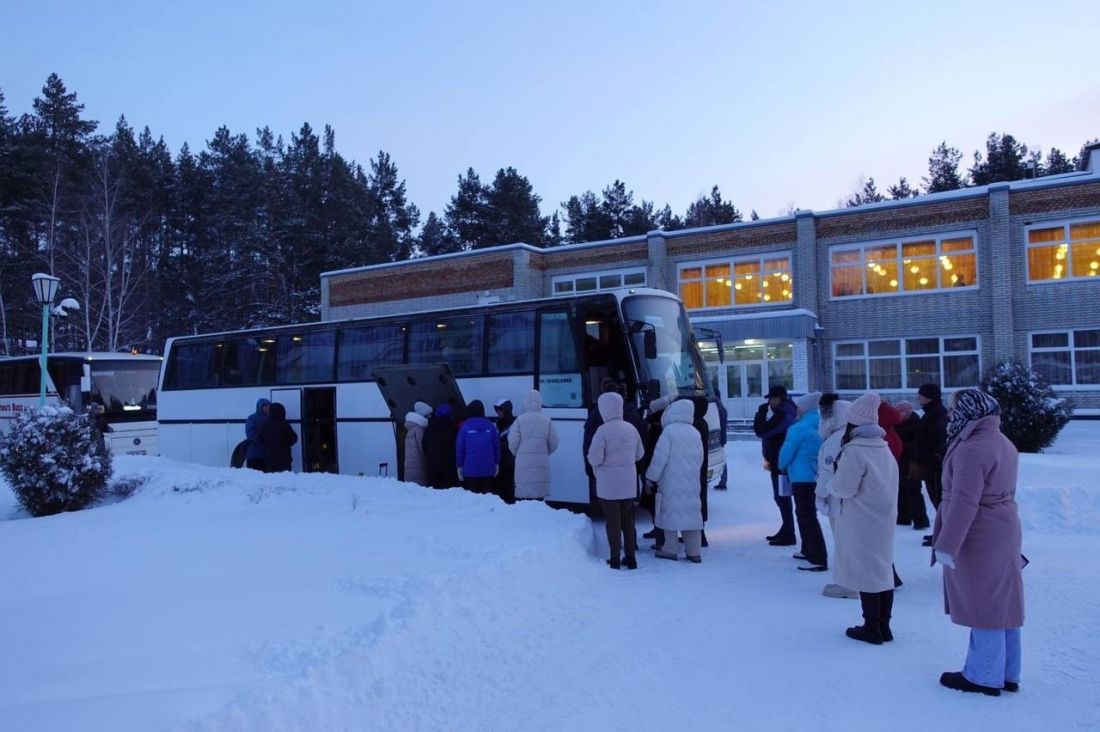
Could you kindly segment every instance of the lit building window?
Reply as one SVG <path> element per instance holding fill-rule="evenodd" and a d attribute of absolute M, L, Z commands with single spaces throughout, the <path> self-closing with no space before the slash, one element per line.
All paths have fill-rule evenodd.
<path fill-rule="evenodd" d="M 974 236 L 970 235 L 952 235 L 945 237 L 869 244 L 832 249 L 830 253 L 831 288 L 833 298 L 894 295 L 910 292 L 934 291 L 977 286 L 977 261 Z"/>
<path fill-rule="evenodd" d="M 1051 226 L 1046 224 L 1027 230 L 1027 246 L 1028 280 L 1032 282 L 1058 281 L 1090 278 L 1100 276 L 1100 220 L 1073 223 L 1064 223 Z"/>
<path fill-rule="evenodd" d="M 789 304 L 793 299 L 793 281 L 790 256 L 785 254 L 781 256 L 768 256 L 732 259 L 715 262 L 682 264 L 679 269 L 679 294 L 687 309 L 727 307 L 742 307 Z"/>

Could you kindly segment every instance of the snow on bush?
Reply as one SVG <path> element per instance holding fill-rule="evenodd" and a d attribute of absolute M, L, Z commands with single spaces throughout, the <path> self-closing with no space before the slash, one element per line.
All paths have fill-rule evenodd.
<path fill-rule="evenodd" d="M 981 385 L 982 389 L 997 399 L 1002 410 L 1001 429 L 1020 452 L 1029 453 L 1040 452 L 1053 443 L 1058 434 L 1072 416 L 1072 403 L 1057 397 L 1051 388 L 1039 374 L 1019 362 L 1009 361 L 1000 363 L 988 372 Z"/>
<path fill-rule="evenodd" d="M 24 509 L 34 516 L 43 516 L 87 507 L 103 494 L 112 471 L 111 457 L 89 415 L 77 415 L 68 407 L 48 407 L 24 411 L 15 418 L 9 432 L 0 438 L 0 468 Z"/>

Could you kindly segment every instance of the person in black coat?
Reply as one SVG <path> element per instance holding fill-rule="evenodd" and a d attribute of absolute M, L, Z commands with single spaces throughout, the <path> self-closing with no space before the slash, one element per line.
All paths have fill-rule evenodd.
<path fill-rule="evenodd" d="M 927 530 L 930 524 L 924 500 L 921 494 L 921 482 L 910 478 L 910 467 L 914 446 L 915 433 L 921 419 L 914 411 L 913 405 L 907 401 L 901 401 L 896 406 L 903 420 L 894 429 L 902 441 L 902 452 L 899 461 L 898 525 L 912 525 L 915 530 Z"/>
<path fill-rule="evenodd" d="M 297 442 L 298 437 L 286 419 L 285 407 L 279 403 L 271 403 L 267 419 L 262 423 L 259 429 L 259 440 L 263 447 L 265 458 L 265 472 L 272 473 L 292 470 L 292 458 L 291 447 Z"/>
<path fill-rule="evenodd" d="M 652 459 L 655 449 L 663 430 L 661 423 L 662 412 L 668 405 L 667 399 L 659 398 L 649 403 L 647 408 L 646 423 L 646 430 L 643 434 L 644 455 L 639 467 L 639 474 L 644 476 Z M 656 524 L 656 494 L 651 491 L 643 491 L 639 501 L 639 506 L 650 512 L 654 520 L 654 526 L 652 530 L 644 534 L 643 538 L 654 539 L 657 546 L 663 545 L 664 533 Z"/>
<path fill-rule="evenodd" d="M 501 399 L 494 404 L 494 409 L 496 413 L 496 425 L 499 435 L 501 447 L 501 455 L 500 470 L 494 481 L 494 491 L 501 499 L 510 504 L 515 502 L 515 457 L 511 452 L 508 446 L 508 433 L 516 419 L 512 402 L 506 399 Z"/>
<path fill-rule="evenodd" d="M 942 401 L 941 387 L 933 383 L 925 383 L 918 390 L 918 400 L 921 405 L 923 414 L 913 433 L 913 451 L 910 461 L 910 477 L 923 483 L 934 508 L 938 508 L 942 497 L 941 474 L 947 435 L 947 411 Z M 924 537 L 924 545 L 931 546 L 931 534 Z"/>
<path fill-rule="evenodd" d="M 724 491 L 728 489 L 728 466 L 725 459 L 724 449 L 727 444 L 728 412 L 724 403 L 724 399 L 718 387 L 717 375 L 715 375 L 712 384 L 713 390 L 716 396 L 716 404 L 719 420 L 720 442 L 723 448 L 723 458 L 722 471 L 719 482 L 716 487 L 716 490 Z"/>
<path fill-rule="evenodd" d="M 435 410 L 424 433 L 422 444 L 428 476 L 428 483 L 432 488 L 443 489 L 459 485 L 456 466 L 456 452 L 457 428 L 454 422 L 449 405 L 441 404 Z"/>
<path fill-rule="evenodd" d="M 703 523 L 708 520 L 707 481 L 709 466 L 709 427 L 705 418 L 708 407 L 708 400 L 702 396 L 696 396 L 691 398 L 694 410 L 693 425 L 700 435 L 703 449 L 703 458 L 700 473 L 700 493 Z M 704 528 L 701 535 L 701 543 L 704 547 L 708 546 Z"/>
<path fill-rule="evenodd" d="M 773 535 L 766 537 L 772 546 L 790 546 L 797 544 L 796 537 L 792 496 L 779 496 L 779 476 L 778 457 L 788 430 L 797 420 L 797 408 L 789 397 L 786 388 L 781 385 L 774 385 L 769 390 L 766 402 L 759 407 L 755 415 L 753 425 L 755 434 L 761 439 L 765 468 L 769 471 L 773 490 L 773 498 L 781 514 L 781 528 Z"/>

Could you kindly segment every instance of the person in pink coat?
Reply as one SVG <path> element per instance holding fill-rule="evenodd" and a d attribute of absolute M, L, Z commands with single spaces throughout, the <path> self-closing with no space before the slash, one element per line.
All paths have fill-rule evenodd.
<path fill-rule="evenodd" d="M 932 562 L 944 565 L 945 609 L 954 623 L 971 628 L 968 653 L 963 671 L 942 673 L 941 684 L 952 689 L 998 696 L 1002 690 L 1018 691 L 1020 676 L 1020 630 L 1024 621 L 1022 533 L 1015 496 L 1019 453 L 1000 430 L 1000 406 L 993 396 L 974 388 L 957 391 L 952 398 L 947 428 L 948 440 L 943 467 L 943 497 L 935 518 Z"/>

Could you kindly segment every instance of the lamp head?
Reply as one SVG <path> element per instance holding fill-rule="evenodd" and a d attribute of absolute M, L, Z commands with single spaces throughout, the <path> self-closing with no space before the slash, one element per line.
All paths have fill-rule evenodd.
<path fill-rule="evenodd" d="M 32 276 L 32 282 L 38 303 L 42 305 L 49 305 L 56 296 L 60 282 L 59 278 L 43 273 L 37 273 Z"/>

